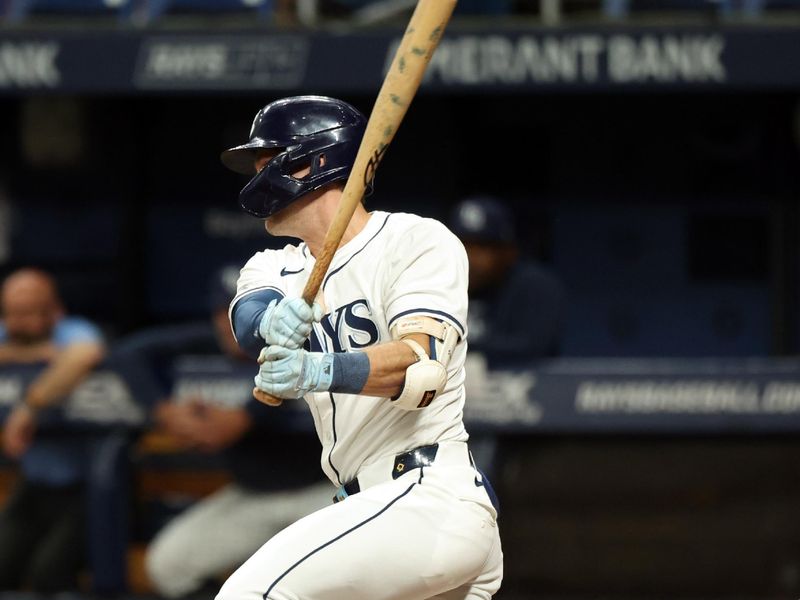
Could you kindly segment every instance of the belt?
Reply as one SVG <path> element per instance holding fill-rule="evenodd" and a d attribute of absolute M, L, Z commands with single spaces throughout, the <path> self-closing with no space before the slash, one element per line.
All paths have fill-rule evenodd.
<path fill-rule="evenodd" d="M 379 460 L 361 469 L 357 477 L 340 486 L 332 501 L 338 502 L 371 486 L 387 481 L 389 477 L 393 480 L 414 469 L 435 464 L 469 465 L 471 460 L 466 442 L 444 442 L 419 447 L 398 455 Z"/>

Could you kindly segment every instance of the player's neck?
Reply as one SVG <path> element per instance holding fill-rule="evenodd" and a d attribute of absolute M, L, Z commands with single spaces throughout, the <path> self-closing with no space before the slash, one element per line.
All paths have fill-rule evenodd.
<path fill-rule="evenodd" d="M 307 235 L 303 238 L 313 256 L 318 256 L 324 245 L 325 236 L 338 208 L 341 195 L 331 194 L 318 200 L 321 218 L 315 222 L 317 226 L 310 229 Z M 341 240 L 339 247 L 343 246 L 357 235 L 366 225 L 369 220 L 370 215 L 362 205 L 358 205 Z"/>

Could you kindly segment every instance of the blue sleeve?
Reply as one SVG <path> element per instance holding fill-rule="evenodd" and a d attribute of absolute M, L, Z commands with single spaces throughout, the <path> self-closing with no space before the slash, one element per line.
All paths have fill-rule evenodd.
<path fill-rule="evenodd" d="M 272 300 L 281 300 L 284 296 L 277 290 L 270 288 L 255 291 L 240 298 L 233 306 L 231 312 L 231 324 L 235 335 L 240 347 L 247 353 L 256 359 L 264 345 L 264 340 L 258 335 L 258 329 L 260 322 L 267 307 Z"/>
<path fill-rule="evenodd" d="M 67 317 L 60 320 L 56 325 L 53 331 L 53 342 L 56 346 L 61 347 L 75 343 L 84 342 L 103 343 L 103 336 L 99 328 L 88 320 L 77 317 Z"/>

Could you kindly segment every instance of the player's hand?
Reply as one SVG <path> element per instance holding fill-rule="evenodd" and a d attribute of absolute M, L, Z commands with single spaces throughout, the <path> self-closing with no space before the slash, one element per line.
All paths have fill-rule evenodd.
<path fill-rule="evenodd" d="M 198 425 L 193 432 L 193 439 L 198 450 L 205 452 L 218 452 L 230 446 L 241 438 L 252 426 L 252 420 L 248 412 L 243 407 L 221 407 L 210 404 L 204 404 Z"/>
<path fill-rule="evenodd" d="M 154 418 L 161 431 L 169 435 L 176 444 L 183 450 L 193 448 L 198 444 L 194 438 L 194 433 L 200 423 L 200 419 L 191 402 L 180 403 L 172 401 L 158 403 L 154 411 Z"/>
<path fill-rule="evenodd" d="M 283 298 L 280 302 L 273 300 L 268 306 L 259 324 L 259 334 L 268 345 L 276 345 L 291 349 L 301 348 L 303 344 L 312 331 L 312 323 L 320 321 L 323 312 L 321 306 L 316 302 L 310 306 L 301 298 Z"/>
<path fill-rule="evenodd" d="M 4 452 L 9 457 L 13 459 L 19 459 L 29 447 L 33 440 L 37 426 L 37 421 L 35 413 L 25 404 L 20 404 L 13 409 L 6 420 L 2 438 Z"/>
<path fill-rule="evenodd" d="M 325 391 L 329 389 L 333 378 L 333 355 L 329 353 L 309 352 L 303 349 L 295 349 L 274 345 L 263 349 L 259 357 L 260 369 L 254 380 L 256 387 L 261 390 L 279 398 L 294 399 L 299 398 L 311 391 Z"/>

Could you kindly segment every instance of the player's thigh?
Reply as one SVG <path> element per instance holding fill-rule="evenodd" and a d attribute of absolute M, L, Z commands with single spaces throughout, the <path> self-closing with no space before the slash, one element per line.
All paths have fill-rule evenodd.
<path fill-rule="evenodd" d="M 301 518 L 332 504 L 332 500 L 336 490 L 330 482 L 326 480 L 308 486 L 255 495 L 252 496 L 252 507 L 248 507 L 248 515 L 243 515 L 242 522 L 249 521 L 251 526 L 269 532 L 268 536 L 262 540 L 262 543 L 280 530 Z"/>
<path fill-rule="evenodd" d="M 270 514 L 265 505 L 267 499 L 264 495 L 261 503 L 253 501 L 252 495 L 235 485 L 229 485 L 194 504 L 172 519 L 156 536 L 147 551 L 147 569 L 153 571 L 174 569 L 198 571 L 203 575 L 225 570 L 241 562 L 260 546 L 275 531 L 271 522 L 265 527 L 259 520 L 264 513 Z"/>
<path fill-rule="evenodd" d="M 410 474 L 389 484 L 375 487 L 315 513 L 284 530 L 267 543 L 228 580 L 220 592 L 220 600 L 292 600 L 301 598 L 305 600 L 390 600 L 429 597 L 470 580 L 480 573 L 493 544 L 492 521 L 485 511 L 468 502 L 459 502 L 439 489 L 422 486 Z"/>
<path fill-rule="evenodd" d="M 432 596 L 427 600 L 489 600 L 500 588 L 503 576 L 503 556 L 499 533 L 495 530 L 495 542 L 480 573 L 476 577 L 453 589 Z"/>

